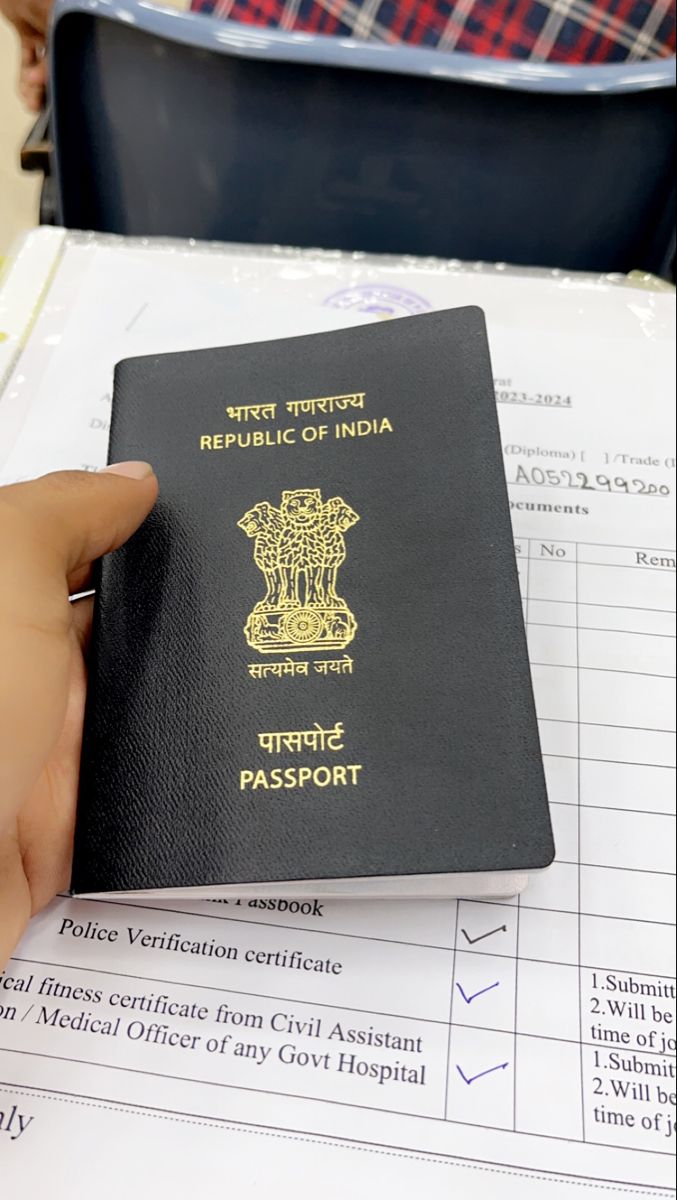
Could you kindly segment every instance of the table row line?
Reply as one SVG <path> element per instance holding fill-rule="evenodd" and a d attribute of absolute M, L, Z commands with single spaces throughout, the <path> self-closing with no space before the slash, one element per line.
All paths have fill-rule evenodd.
<path fill-rule="evenodd" d="M 578 738 L 578 725 L 574 722 L 568 731 L 549 727 L 563 723 L 540 721 L 541 744 L 550 748 L 543 759 L 550 804 L 579 805 L 583 808 L 596 808 L 613 812 L 619 810 L 655 815 L 675 815 L 675 778 L 673 769 L 647 764 L 629 764 L 559 755 L 556 751 L 562 748 L 567 749 L 570 741 Z M 618 729 L 619 738 L 625 731 Z M 627 731 L 632 739 L 634 731 Z"/>
<path fill-rule="evenodd" d="M 106 1031 L 84 1036 L 63 1028 L 22 1026 L 20 1037 L 8 1045 L 5 1030 L 0 1027 L 0 1052 L 9 1051 L 8 1062 L 23 1054 L 48 1060 L 77 1058 L 81 1071 L 89 1065 L 157 1080 L 162 1079 L 329 1102 L 357 1109 L 396 1113 L 479 1126 L 626 1147 L 667 1154 L 673 1152 L 675 1136 L 674 1060 L 651 1059 L 636 1052 L 602 1054 L 597 1048 L 474 1029 L 432 1032 L 426 1042 L 396 1052 L 344 1042 L 344 1030 L 336 1023 L 305 1036 L 250 1026 L 242 1030 L 194 1024 L 184 1025 L 121 1015 L 107 1023 Z"/>
<path fill-rule="evenodd" d="M 563 540 L 554 541 L 535 538 L 518 538 L 514 542 L 516 557 L 520 560 L 527 558 L 555 565 L 574 561 L 580 564 L 628 566 L 645 570 L 659 570 L 674 574 L 676 567 L 675 550 L 593 543 L 575 542 Z"/>
<path fill-rule="evenodd" d="M 531 671 L 538 716 L 542 719 L 577 722 L 586 726 L 585 753 L 592 757 L 602 756 L 590 752 L 590 747 L 614 745 L 617 753 L 622 749 L 623 737 L 608 735 L 619 725 L 640 732 L 651 730 L 655 741 L 666 741 L 659 760 L 669 753 L 668 748 L 672 742 L 671 758 L 674 762 L 675 685 L 673 676 L 652 675 L 614 670 L 607 673 L 606 669 L 590 669 L 562 662 L 547 663 L 531 659 Z M 645 753 L 650 749 L 647 741 Z"/>
<path fill-rule="evenodd" d="M 531 664 L 578 667 L 582 676 L 591 671 L 610 672 L 661 678 L 674 678 L 675 639 L 663 635 L 580 629 L 572 625 L 532 624 L 527 622 L 527 639 Z"/>
<path fill-rule="evenodd" d="M 82 975 L 77 987 L 83 996 L 96 977 L 153 980 L 155 992 L 173 984 L 214 991 L 287 997 L 288 1002 L 316 1003 L 386 1014 L 396 1011 L 423 1019 L 448 1021 L 454 980 L 466 987 L 457 970 L 462 966 L 484 985 L 485 976 L 501 962 L 532 965 L 531 976 L 541 984 L 546 1003 L 555 966 L 572 979 L 588 980 L 605 975 L 618 980 L 617 989 L 623 995 L 623 979 L 629 996 L 663 995 L 674 983 L 674 937 L 670 927 L 536 910 L 498 903 L 459 906 L 453 928 L 435 927 L 437 914 L 432 913 L 426 931 L 419 926 L 418 937 L 446 939 L 446 944 L 414 943 L 401 941 L 412 929 L 382 928 L 390 937 L 297 928 L 248 920 L 209 920 L 201 915 L 167 910 L 160 915 L 140 906 L 108 905 L 105 913 L 97 913 L 96 927 L 106 940 L 81 943 L 79 932 L 87 936 L 93 924 L 90 906 L 63 918 L 74 923 L 57 945 L 47 929 L 36 930 L 23 942 L 21 963 L 8 971 L 33 978 L 33 987 L 17 989 L 24 995 L 58 995 L 61 973 L 75 971 Z"/>
<path fill-rule="evenodd" d="M 548 563 L 518 560 L 517 567 L 523 596 L 530 602 L 547 599 L 572 602 L 580 611 L 588 605 L 613 610 L 620 606 L 627 611 L 635 609 L 675 612 L 675 572 L 646 572 L 628 567 L 606 566 L 584 566 L 571 562 Z"/>
<path fill-rule="evenodd" d="M 674 685 L 671 681 L 616 675 L 609 677 L 591 675 L 586 679 L 576 670 L 561 670 L 551 666 L 541 667 L 531 664 L 543 754 L 628 766 L 644 766 L 675 770 L 675 734 L 671 733 Z M 613 678 L 613 688 L 608 686 L 607 678 Z"/>
<path fill-rule="evenodd" d="M 578 605 L 574 599 L 562 598 L 556 588 L 552 596 L 525 594 L 523 587 L 522 605 L 525 622 L 529 627 L 534 626 L 572 627 L 588 633 L 617 633 L 633 637 L 640 633 L 668 639 L 676 638 L 677 622 L 674 607 L 667 609 L 598 605 Z"/>

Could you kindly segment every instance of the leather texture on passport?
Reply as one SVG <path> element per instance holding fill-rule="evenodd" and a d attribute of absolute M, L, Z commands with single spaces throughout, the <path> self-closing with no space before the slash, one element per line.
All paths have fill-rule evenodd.
<path fill-rule="evenodd" d="M 553 846 L 535 714 L 484 317 L 477 308 L 463 308 L 296 339 L 126 360 L 116 370 L 109 460 L 144 459 L 153 463 L 161 484 L 158 505 L 135 536 L 100 565 L 72 885 L 74 893 L 407 874 L 528 871 L 549 865 Z"/>

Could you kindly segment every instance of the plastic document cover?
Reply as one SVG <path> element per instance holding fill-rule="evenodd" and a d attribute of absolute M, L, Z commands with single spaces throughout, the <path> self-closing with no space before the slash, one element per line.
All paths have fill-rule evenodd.
<path fill-rule="evenodd" d="M 471 303 L 486 311 L 532 672 L 557 846 L 557 863 L 514 901 L 347 902 L 267 897 L 224 903 L 99 902 L 59 898 L 34 922 L 0 980 L 0 1165 L 7 1195 L 91 1196 L 96 1195 L 219 1196 L 368 1196 L 557 1197 L 585 1193 L 672 1196 L 675 1140 L 674 817 L 675 457 L 672 418 L 674 293 L 646 284 L 436 262 L 232 247 L 148 244 L 38 230 L 21 248 L 1 294 L 0 467 L 3 483 L 65 466 L 96 470 L 105 460 L 113 363 L 131 355 L 307 333 Z"/>

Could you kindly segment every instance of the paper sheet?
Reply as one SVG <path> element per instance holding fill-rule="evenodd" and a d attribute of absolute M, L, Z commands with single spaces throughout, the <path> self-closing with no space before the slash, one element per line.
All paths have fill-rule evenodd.
<path fill-rule="evenodd" d="M 675 1136 L 674 817 L 675 458 L 671 423 L 674 296 L 596 282 L 463 272 L 440 264 L 329 257 L 187 252 L 168 261 L 137 245 L 68 242 L 41 313 L 0 401 L 5 481 L 60 466 L 98 466 L 104 461 L 111 365 L 120 354 L 271 336 L 464 303 L 480 303 L 487 313 L 536 697 L 558 852 L 556 865 L 514 902 L 101 903 L 60 898 L 32 926 L 0 981 L 0 1166 L 7 1196 L 224 1196 L 365 1196 L 556 1197 L 597 1191 L 632 1196 L 672 1196 Z"/>

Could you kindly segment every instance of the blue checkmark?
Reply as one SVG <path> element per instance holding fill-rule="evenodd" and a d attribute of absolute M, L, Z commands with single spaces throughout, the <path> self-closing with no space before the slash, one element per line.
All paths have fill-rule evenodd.
<path fill-rule="evenodd" d="M 467 1077 L 460 1066 L 456 1063 L 456 1068 L 459 1074 L 466 1084 L 469 1085 L 478 1080 L 497 1071 L 506 1069 L 510 1063 L 505 1062 L 485 1070 L 471 1077 Z"/>
<path fill-rule="evenodd" d="M 457 982 L 456 986 L 465 1002 L 469 1005 L 473 1000 L 483 995 L 499 986 L 499 982 L 497 980 L 496 982 L 476 992 L 469 996 L 466 994 L 461 984 Z"/>

